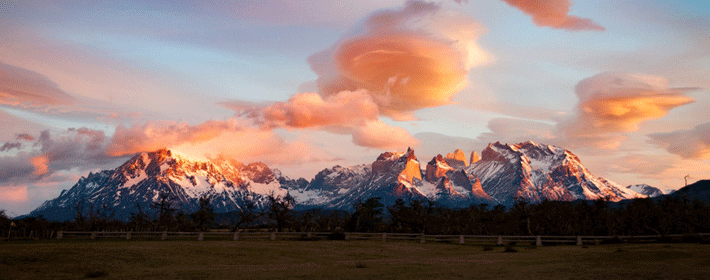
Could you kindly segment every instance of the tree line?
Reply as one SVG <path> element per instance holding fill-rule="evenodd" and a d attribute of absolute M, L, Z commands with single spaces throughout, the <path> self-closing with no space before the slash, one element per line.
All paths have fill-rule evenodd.
<path fill-rule="evenodd" d="M 247 199 L 240 210 L 227 213 L 215 213 L 207 197 L 199 197 L 199 209 L 191 214 L 175 208 L 169 193 L 160 195 L 152 204 L 150 210 L 140 208 L 126 221 L 115 220 L 106 208 L 98 209 L 77 204 L 75 221 L 61 222 L 51 222 L 39 217 L 31 217 L 13 221 L 0 210 L 0 236 L 18 236 L 43 238 L 58 230 L 99 231 L 203 231 L 218 229 L 235 231 L 254 230 L 312 232 L 376 232 L 484 235 L 550 235 L 573 236 L 663 235 L 678 234 L 710 233 L 710 207 L 699 201 L 693 201 L 680 197 L 667 197 L 656 201 L 649 198 L 641 198 L 627 201 L 622 204 L 605 200 L 587 201 L 546 201 L 536 204 L 519 201 L 507 208 L 501 205 L 491 206 L 483 204 L 454 209 L 445 207 L 428 200 L 410 200 L 400 199 L 390 206 L 383 205 L 378 197 L 354 203 L 352 212 L 316 209 L 294 212 L 294 199 L 288 196 L 267 195 L 265 204 L 259 205 L 252 199 Z"/>

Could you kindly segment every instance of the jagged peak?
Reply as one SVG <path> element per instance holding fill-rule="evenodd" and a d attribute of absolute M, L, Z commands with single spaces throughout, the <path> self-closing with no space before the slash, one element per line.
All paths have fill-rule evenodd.
<path fill-rule="evenodd" d="M 474 150 L 471 154 L 469 164 L 473 164 L 477 162 L 481 159 L 477 152 L 475 151 Z"/>
<path fill-rule="evenodd" d="M 417 161 L 417 159 L 413 149 L 409 147 L 406 152 L 385 152 L 380 154 L 376 160 L 377 161 L 391 161 L 395 160 L 400 161 L 406 161 L 413 160 Z"/>
<path fill-rule="evenodd" d="M 469 164 L 469 163 L 464 153 L 461 149 L 457 149 L 453 152 L 447 154 L 445 158 L 451 165 L 452 161 L 457 161 L 464 165 L 462 166 L 466 168 Z"/>

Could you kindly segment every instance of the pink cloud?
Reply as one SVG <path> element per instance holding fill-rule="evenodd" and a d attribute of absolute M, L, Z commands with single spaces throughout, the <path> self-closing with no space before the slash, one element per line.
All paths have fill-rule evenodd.
<path fill-rule="evenodd" d="M 519 9 L 526 14 L 532 17 L 533 21 L 537 26 L 568 30 L 573 31 L 587 30 L 602 31 L 606 29 L 590 19 L 569 15 L 570 9 L 572 4 L 570 0 L 502 0 L 508 4 Z"/>
<path fill-rule="evenodd" d="M 0 104 L 23 108 L 42 108 L 46 106 L 67 105 L 75 102 L 74 98 L 59 89 L 57 85 L 46 77 L 36 72 L 6 64 L 0 62 Z"/>
<path fill-rule="evenodd" d="M 225 131 L 240 131 L 245 127 L 236 119 L 229 119 L 224 121 L 220 121 L 212 120 L 195 126 L 185 123 L 181 123 L 169 121 L 161 122 L 152 122 L 141 125 L 137 125 L 130 127 L 122 126 L 118 126 L 115 131 L 110 143 L 107 148 L 107 154 L 114 156 L 118 156 L 132 154 L 145 151 L 151 151 L 187 143 L 197 143 L 206 141 L 217 137 Z"/>
<path fill-rule="evenodd" d="M 33 157 L 29 159 L 30 163 L 33 165 L 34 169 L 34 175 L 43 175 L 48 173 L 49 171 L 49 166 L 48 168 L 49 161 L 48 157 L 45 155 L 41 155 L 39 156 Z"/>
<path fill-rule="evenodd" d="M 688 159 L 710 159 L 710 122 L 708 123 L 704 123 L 687 130 L 681 130 L 665 133 L 657 133 L 649 135 L 654 143 L 665 149 L 669 152 Z"/>
<path fill-rule="evenodd" d="M 377 119 L 379 113 L 378 108 L 367 92 L 363 90 L 357 91 L 343 91 L 325 98 L 316 93 L 303 93 L 292 96 L 287 102 L 279 102 L 267 107 L 263 111 L 263 121 L 279 126 L 284 126 L 301 128 L 310 127 L 336 125 L 347 125 L 356 126 L 368 121 Z"/>
<path fill-rule="evenodd" d="M 27 186 L 10 186 L 8 187 L 4 187 L 0 188 L 0 201 L 7 202 L 24 202 L 28 200 Z"/>
<path fill-rule="evenodd" d="M 353 143 L 362 146 L 383 149 L 397 149 L 402 150 L 407 147 L 415 146 L 418 144 L 418 140 L 413 137 L 403 128 L 390 126 L 383 122 L 378 120 L 378 121 L 367 122 L 366 124 L 357 128 L 353 133 Z"/>

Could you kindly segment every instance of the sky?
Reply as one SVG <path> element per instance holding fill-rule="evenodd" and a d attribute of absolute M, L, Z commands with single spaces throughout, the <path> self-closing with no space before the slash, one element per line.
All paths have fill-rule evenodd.
<path fill-rule="evenodd" d="M 12 216 L 26 214 L 91 172 L 115 168 L 136 153 L 168 148 L 199 158 L 230 156 L 243 163 L 261 161 L 290 177 L 311 179 L 320 169 L 336 165 L 346 166 L 371 163 L 383 151 L 403 151 L 411 146 L 421 161 L 458 149 L 481 152 L 490 142 L 515 143 L 529 140 L 566 148 L 577 154 L 593 174 L 624 185 L 645 183 L 665 190 L 683 188 L 686 174 L 690 183 L 710 176 L 710 2 L 702 0 L 675 1 L 669 0 L 497 0 L 399 1 L 391 0 L 329 1 L 323 0 L 221 1 L 70 1 L 0 0 L 0 207 Z"/>

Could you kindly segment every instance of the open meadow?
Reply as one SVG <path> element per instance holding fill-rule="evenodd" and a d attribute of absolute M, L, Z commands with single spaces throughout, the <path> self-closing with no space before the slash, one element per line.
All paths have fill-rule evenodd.
<path fill-rule="evenodd" d="M 51 241 L 16 241 L 0 243 L 0 279 L 79 279 L 92 278 L 115 279 L 502 279 L 706 279 L 710 274 L 710 245 L 692 244 L 627 244 L 580 246 L 514 247 L 518 252 L 504 252 L 504 247 L 497 247 L 435 243 L 360 241 L 128 241 L 55 240 Z"/>

